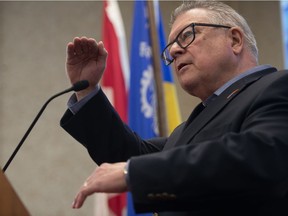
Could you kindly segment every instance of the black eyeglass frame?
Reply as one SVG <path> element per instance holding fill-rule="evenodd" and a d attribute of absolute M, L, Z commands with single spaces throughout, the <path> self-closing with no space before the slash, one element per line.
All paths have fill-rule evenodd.
<path fill-rule="evenodd" d="M 225 28 L 229 29 L 233 27 L 218 24 L 200 23 L 190 23 L 190 24 L 183 28 L 177 35 L 175 39 L 166 46 L 162 52 L 161 57 L 167 67 L 169 65 L 174 61 L 174 57 L 173 59 L 169 59 L 165 57 L 165 50 L 170 46 L 176 42 L 182 49 L 186 49 L 190 44 L 192 44 L 195 39 L 195 26 L 215 27 L 218 28 Z M 182 46 L 178 39 L 179 37 L 183 32 L 186 28 L 190 27 L 191 25 L 193 32 L 193 37 L 192 41 L 185 46 Z"/>

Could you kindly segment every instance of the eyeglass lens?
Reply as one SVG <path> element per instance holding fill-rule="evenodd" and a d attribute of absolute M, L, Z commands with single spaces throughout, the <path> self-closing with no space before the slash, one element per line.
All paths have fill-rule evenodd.
<path fill-rule="evenodd" d="M 170 53 L 171 48 L 174 44 L 175 42 L 183 49 L 184 49 L 192 43 L 195 38 L 194 26 L 190 25 L 189 25 L 180 32 L 175 39 L 175 40 L 170 43 L 163 52 L 162 55 L 163 60 L 164 60 L 166 65 L 168 65 L 172 63 L 173 62 L 173 58 Z"/>

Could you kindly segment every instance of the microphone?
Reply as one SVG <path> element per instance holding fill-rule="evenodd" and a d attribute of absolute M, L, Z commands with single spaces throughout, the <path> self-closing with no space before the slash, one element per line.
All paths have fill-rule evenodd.
<path fill-rule="evenodd" d="M 77 82 L 71 87 L 65 90 L 54 95 L 48 99 L 42 107 L 33 121 L 28 129 L 19 143 L 10 157 L 6 163 L 2 171 L 4 173 L 12 161 L 19 150 L 26 139 L 36 123 L 49 103 L 54 99 L 57 97 L 69 92 L 74 91 L 80 91 L 85 89 L 89 86 L 89 82 L 87 80 L 83 80 Z"/>

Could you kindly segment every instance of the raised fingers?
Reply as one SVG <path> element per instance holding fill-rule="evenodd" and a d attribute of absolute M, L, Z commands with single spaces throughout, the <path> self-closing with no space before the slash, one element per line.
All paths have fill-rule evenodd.
<path fill-rule="evenodd" d="M 86 42 L 87 38 L 85 37 L 81 37 L 83 38 L 76 37 L 73 42 L 74 44 L 74 51 L 75 55 L 78 55 L 79 56 L 83 54 L 87 48 L 87 44 Z"/>
<path fill-rule="evenodd" d="M 92 38 L 82 37 L 75 37 L 73 41 L 68 44 L 68 52 L 71 56 L 72 54 L 80 56 L 83 54 L 96 53 L 98 52 L 98 45 L 96 40 Z"/>

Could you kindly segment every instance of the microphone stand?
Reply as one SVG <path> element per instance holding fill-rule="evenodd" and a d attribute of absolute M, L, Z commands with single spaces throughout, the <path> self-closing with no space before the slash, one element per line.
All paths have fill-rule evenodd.
<path fill-rule="evenodd" d="M 19 143 L 10 157 L 6 163 L 2 170 L 3 172 L 4 173 L 10 164 L 21 147 L 28 136 L 35 125 L 42 114 L 49 103 L 54 99 L 59 96 L 69 92 L 72 91 L 79 91 L 84 89 L 88 87 L 89 84 L 88 81 L 84 80 L 85 81 L 80 81 L 75 84 L 70 88 L 56 94 L 49 98 L 42 107 L 28 129 Z"/>

